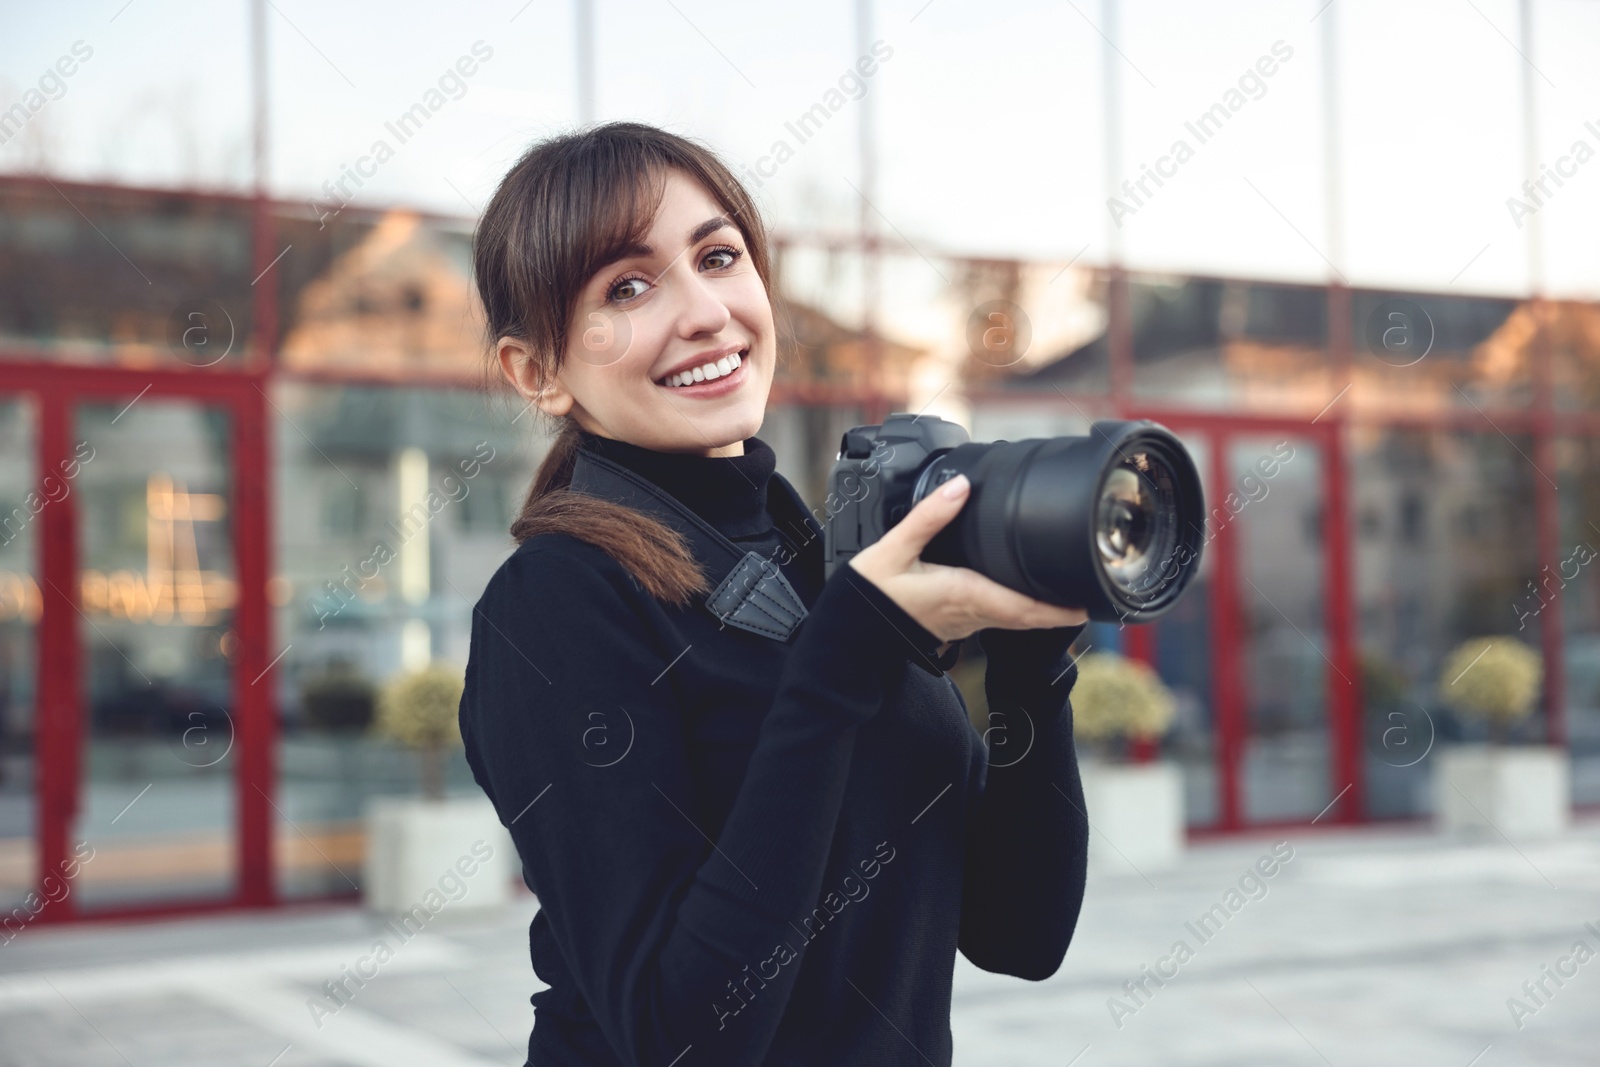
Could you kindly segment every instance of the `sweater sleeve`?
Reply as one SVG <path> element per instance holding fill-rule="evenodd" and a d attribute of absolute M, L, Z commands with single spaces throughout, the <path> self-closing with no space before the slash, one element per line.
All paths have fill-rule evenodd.
<path fill-rule="evenodd" d="M 623 1064 L 667 1067 L 692 1047 L 687 1063 L 758 1064 L 771 1043 L 799 970 L 805 944 L 790 921 L 815 907 L 841 805 L 858 726 L 879 712 L 896 666 L 934 638 L 853 568 L 843 566 L 826 582 L 790 650 L 731 810 L 714 841 L 700 823 L 679 706 L 662 676 L 686 649 L 662 647 L 646 613 L 654 609 L 626 571 L 601 555 L 535 549 L 516 553 L 490 583 L 475 614 L 462 724 L 479 779 L 509 830 L 579 992 Z"/>
<path fill-rule="evenodd" d="M 981 796 L 968 826 L 959 948 L 970 961 L 982 969 L 1038 981 L 1058 970 L 1074 932 L 1084 897 L 1089 829 L 1073 738 L 1069 694 L 1078 674 L 1067 648 L 1083 629 L 1082 625 L 1044 630 L 1012 631 L 993 629 L 980 631 L 979 640 L 987 656 L 985 687 L 993 726 L 1004 727 L 1005 745 L 990 745 Z"/>

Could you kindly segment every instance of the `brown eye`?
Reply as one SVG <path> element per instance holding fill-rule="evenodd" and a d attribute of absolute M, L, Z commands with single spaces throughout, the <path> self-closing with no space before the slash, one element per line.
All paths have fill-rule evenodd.
<path fill-rule="evenodd" d="M 709 250 L 701 262 L 713 269 L 724 269 L 733 265 L 742 254 L 739 250 L 725 246 Z"/>
<path fill-rule="evenodd" d="M 606 295 L 609 301 L 626 301 L 643 294 L 647 285 L 645 279 L 637 277 L 628 277 L 620 280 L 613 285 Z"/>

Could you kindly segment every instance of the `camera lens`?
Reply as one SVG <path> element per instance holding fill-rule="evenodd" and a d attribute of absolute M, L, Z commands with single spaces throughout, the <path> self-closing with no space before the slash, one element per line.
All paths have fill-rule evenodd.
<path fill-rule="evenodd" d="M 955 473 L 966 473 L 974 486 L 966 507 L 927 545 L 923 559 L 970 568 L 1034 598 L 1060 605 L 1082 607 L 1097 621 L 1149 621 L 1170 609 L 1198 569 L 1205 513 L 1197 469 L 1179 440 L 1159 424 L 1142 421 L 1096 423 L 1088 436 L 961 444 L 931 456 L 915 481 L 912 504 Z"/>
<path fill-rule="evenodd" d="M 1172 488 L 1177 480 L 1164 460 L 1145 451 L 1122 457 L 1107 473 L 1100 492 L 1096 514 L 1096 545 L 1107 577 L 1118 589 L 1131 596 L 1145 596 L 1159 586 L 1161 561 L 1174 548 L 1177 507 Z"/>

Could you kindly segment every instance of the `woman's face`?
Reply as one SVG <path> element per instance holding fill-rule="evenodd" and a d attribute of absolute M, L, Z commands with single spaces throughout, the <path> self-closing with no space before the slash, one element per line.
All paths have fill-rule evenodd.
<path fill-rule="evenodd" d="M 669 171 L 660 208 L 642 244 L 589 279 L 578 298 L 560 371 L 540 394 L 525 344 L 503 337 L 498 351 L 503 369 L 519 391 L 553 416 L 571 414 L 586 431 L 656 450 L 714 456 L 743 454 L 743 441 L 760 429 L 775 367 L 776 343 L 772 309 L 739 227 L 696 180 L 675 169 Z"/>

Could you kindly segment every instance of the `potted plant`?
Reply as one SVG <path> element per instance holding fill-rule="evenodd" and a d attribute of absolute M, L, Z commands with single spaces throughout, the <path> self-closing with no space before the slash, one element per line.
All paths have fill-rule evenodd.
<path fill-rule="evenodd" d="M 362 731 L 370 726 L 374 713 L 376 693 L 372 682 L 347 660 L 336 658 L 321 670 L 306 677 L 300 686 L 305 724 L 321 732 L 336 733 Z"/>
<path fill-rule="evenodd" d="M 1094 758 L 1079 760 L 1091 830 L 1090 861 L 1131 866 L 1139 871 L 1172 865 L 1180 858 L 1184 842 L 1185 816 L 1181 771 L 1173 762 L 1144 758 L 1154 752 L 1154 744 L 1173 722 L 1177 702 L 1153 669 L 1144 664 L 1113 653 L 1087 653 L 1078 660 L 1078 677 L 1071 694 L 1075 738 L 1083 741 Z"/>
<path fill-rule="evenodd" d="M 1485 720 L 1488 730 L 1488 743 L 1456 744 L 1443 749 L 1434 782 L 1435 813 L 1441 828 L 1505 836 L 1509 839 L 1545 837 L 1561 833 L 1569 822 L 1569 771 L 1566 751 L 1553 745 L 1507 745 L 1510 729 L 1532 713 L 1542 683 L 1543 665 L 1539 653 L 1509 635 L 1463 641 L 1446 659 L 1437 685 L 1441 699 L 1464 717 Z"/>
<path fill-rule="evenodd" d="M 363 896 L 369 909 L 388 914 L 414 914 L 420 906 L 431 916 L 447 904 L 453 911 L 502 906 L 509 897 L 511 872 L 515 871 L 513 846 L 491 803 L 475 790 L 471 796 L 447 799 L 444 788 L 444 767 L 447 750 L 461 743 L 457 716 L 464 685 L 461 669 L 438 662 L 394 678 L 379 692 L 373 730 L 378 736 L 415 750 L 419 755 L 421 795 L 372 798 L 368 803 Z"/>

